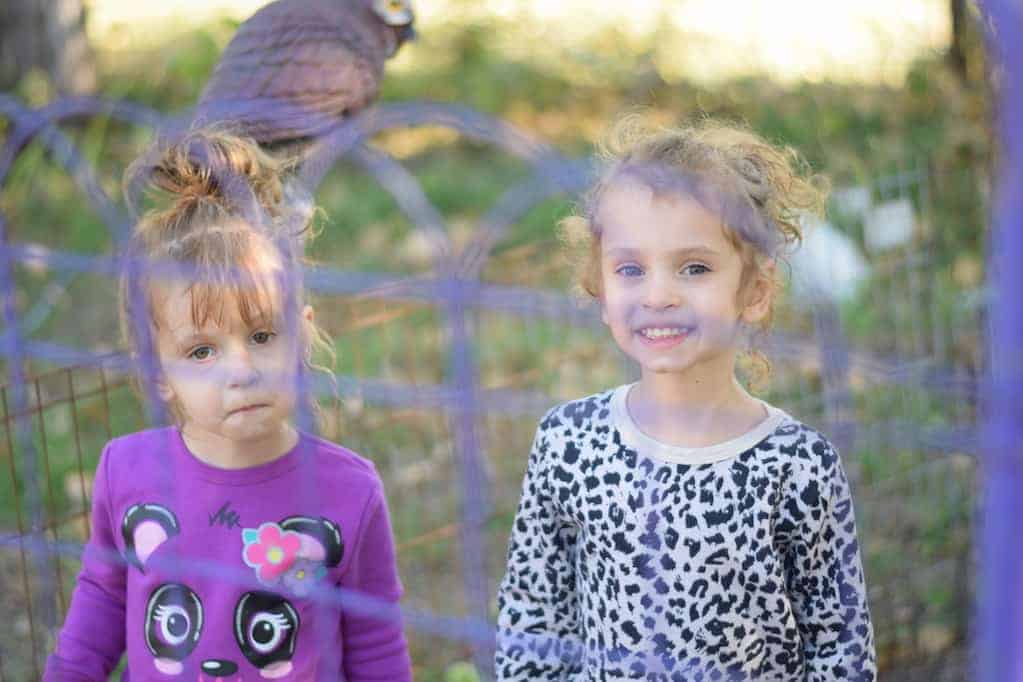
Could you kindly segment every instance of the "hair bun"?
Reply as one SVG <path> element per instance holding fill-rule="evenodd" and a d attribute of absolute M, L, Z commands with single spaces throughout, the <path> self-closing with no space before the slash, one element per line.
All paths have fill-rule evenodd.
<path fill-rule="evenodd" d="M 217 131 L 196 131 L 189 134 L 166 153 L 163 164 L 158 166 L 157 183 L 162 176 L 167 178 L 169 186 L 164 189 L 178 193 L 184 198 L 207 199 L 223 201 L 228 209 L 243 211 L 252 199 L 272 211 L 281 200 L 280 164 L 260 149 L 254 141 Z M 240 191 L 244 187 L 250 191 Z"/>
<path fill-rule="evenodd" d="M 205 205 L 230 214 L 246 215 L 254 205 L 260 205 L 276 217 L 282 197 L 282 164 L 262 150 L 253 140 L 235 135 L 225 130 L 213 128 L 191 129 L 179 138 L 159 140 L 150 153 L 131 167 L 126 175 L 126 191 L 130 205 L 137 211 L 139 195 L 155 191 L 163 194 L 174 204 L 172 211 L 190 215 Z"/>

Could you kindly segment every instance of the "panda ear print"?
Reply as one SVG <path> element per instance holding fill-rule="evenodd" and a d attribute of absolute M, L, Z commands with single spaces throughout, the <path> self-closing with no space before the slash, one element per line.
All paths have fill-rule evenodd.
<path fill-rule="evenodd" d="M 179 534 L 180 527 L 175 515 L 165 507 L 155 504 L 135 504 L 127 510 L 122 521 L 122 534 L 125 544 L 125 559 L 144 573 L 144 567 L 148 559 L 156 549 L 170 538 Z"/>
<path fill-rule="evenodd" d="M 285 518 L 279 525 L 284 530 L 295 532 L 303 536 L 303 546 L 307 539 L 316 541 L 322 548 L 324 555 L 322 559 L 326 567 L 335 567 L 340 563 L 344 553 L 344 546 L 340 530 L 337 524 L 325 518 L 314 518 L 299 516 Z"/>

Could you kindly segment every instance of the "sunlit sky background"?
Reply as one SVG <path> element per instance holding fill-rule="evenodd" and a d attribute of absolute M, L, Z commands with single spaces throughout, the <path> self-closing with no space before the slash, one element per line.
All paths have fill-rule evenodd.
<path fill-rule="evenodd" d="M 455 0 L 418 0 L 415 4 L 420 32 L 459 15 L 463 20 L 492 15 L 514 20 L 543 34 L 543 40 L 531 41 L 530 50 L 545 44 L 567 49 L 611 25 L 623 30 L 637 44 L 647 43 L 660 73 L 704 81 L 752 73 L 766 73 L 780 80 L 829 78 L 844 81 L 900 81 L 909 62 L 923 50 L 944 48 L 949 38 L 948 0 L 575 0 L 480 0 L 472 4 Z M 199 22 L 220 16 L 243 18 L 267 2 L 263 0 L 174 0 L 170 3 L 135 0 L 90 0 L 90 32 L 94 39 L 115 42 L 135 33 L 153 31 L 170 18 L 184 23 Z"/>

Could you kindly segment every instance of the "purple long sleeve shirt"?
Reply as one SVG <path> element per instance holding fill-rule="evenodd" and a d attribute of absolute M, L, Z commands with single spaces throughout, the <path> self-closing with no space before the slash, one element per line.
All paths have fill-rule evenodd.
<path fill-rule="evenodd" d="M 91 534 L 68 615 L 45 674 L 45 682 L 105 681 L 126 651 L 128 665 L 123 680 L 200 680 L 411 681 L 411 668 L 398 605 L 401 591 L 391 530 L 381 483 L 370 462 L 335 444 L 303 434 L 293 450 L 266 464 L 244 469 L 218 469 L 196 459 L 186 448 L 176 427 L 134 433 L 111 441 L 104 450 L 94 484 Z"/>

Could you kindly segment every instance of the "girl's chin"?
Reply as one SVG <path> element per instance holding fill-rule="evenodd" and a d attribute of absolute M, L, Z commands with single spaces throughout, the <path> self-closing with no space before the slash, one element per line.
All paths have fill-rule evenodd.
<path fill-rule="evenodd" d="M 654 364 L 641 367 L 646 375 L 654 375 L 660 377 L 669 377 L 674 376 L 681 378 L 685 376 L 689 367 L 684 367 Z"/>
<path fill-rule="evenodd" d="M 282 424 L 262 424 L 232 430 L 234 438 L 239 441 L 250 440 L 258 440 L 275 438 L 283 434 L 284 429 Z"/>
<path fill-rule="evenodd" d="M 286 431 L 286 423 L 278 419 L 247 422 L 238 422 L 224 425 L 223 432 L 226 437 L 237 442 L 262 440 L 278 437 Z"/>

